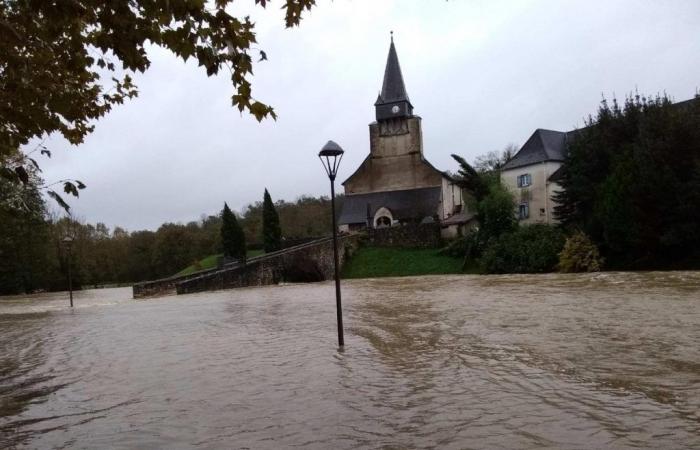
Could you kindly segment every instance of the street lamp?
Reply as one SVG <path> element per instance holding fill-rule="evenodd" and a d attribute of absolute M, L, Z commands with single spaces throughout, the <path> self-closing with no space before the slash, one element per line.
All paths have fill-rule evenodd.
<path fill-rule="evenodd" d="M 67 250 L 68 262 L 67 260 L 68 268 L 68 277 L 69 289 L 70 307 L 73 308 L 73 301 L 72 278 L 71 267 L 72 265 L 71 248 L 73 241 L 73 237 L 68 235 L 63 238 L 63 242 L 66 246 Z"/>
<path fill-rule="evenodd" d="M 336 299 L 337 315 L 338 339 L 340 348 L 344 347 L 344 342 L 342 318 L 341 297 L 339 273 L 339 263 L 337 239 L 337 231 L 335 207 L 335 199 L 334 182 L 340 162 L 344 153 L 341 147 L 336 143 L 330 140 L 323 146 L 318 155 L 330 180 L 331 184 L 332 219 L 333 233 L 334 266 L 335 276 Z"/>

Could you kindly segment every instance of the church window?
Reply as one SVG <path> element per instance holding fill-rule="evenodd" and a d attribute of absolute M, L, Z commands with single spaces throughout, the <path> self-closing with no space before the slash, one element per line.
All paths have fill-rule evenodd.
<path fill-rule="evenodd" d="M 524 174 L 517 177 L 517 186 L 520 187 L 526 187 L 531 185 L 532 183 L 531 178 L 531 174 Z"/>
<path fill-rule="evenodd" d="M 519 219 L 527 219 L 529 216 L 529 204 L 527 203 L 521 203 L 519 206 Z"/>

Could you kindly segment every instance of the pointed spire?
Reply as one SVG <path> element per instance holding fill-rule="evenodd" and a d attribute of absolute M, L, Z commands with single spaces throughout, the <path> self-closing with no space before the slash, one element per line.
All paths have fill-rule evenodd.
<path fill-rule="evenodd" d="M 413 116 L 413 108 L 406 91 L 393 38 L 393 30 L 391 33 L 391 41 L 385 69 L 382 88 L 375 103 L 375 109 L 376 117 L 378 121 L 409 117 Z"/>
<path fill-rule="evenodd" d="M 393 30 L 391 33 L 391 42 L 385 70 L 382 88 L 380 95 L 381 102 L 385 103 L 403 101 L 410 101 L 407 94 L 404 83 L 393 38 Z"/>

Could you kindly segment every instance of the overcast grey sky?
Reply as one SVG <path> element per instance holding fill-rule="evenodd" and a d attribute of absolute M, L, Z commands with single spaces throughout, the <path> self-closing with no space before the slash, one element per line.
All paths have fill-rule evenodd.
<path fill-rule="evenodd" d="M 266 9 L 247 7 L 258 25 L 258 43 L 270 59 L 255 66 L 253 96 L 274 106 L 280 118 L 258 124 L 252 117 L 242 116 L 229 103 L 233 91 L 226 73 L 210 79 L 193 61 L 186 64 L 159 48 L 151 49 L 152 69 L 135 77 L 141 95 L 103 118 L 83 145 L 73 148 L 57 137 L 47 141 L 54 158 L 42 161 L 46 182 L 72 176 L 89 185 L 78 200 L 69 199 L 75 214 L 85 220 L 134 229 L 156 229 L 162 222 L 185 222 L 220 211 L 225 200 L 236 211 L 261 198 L 266 186 L 275 200 L 329 193 L 328 181 L 316 155 L 328 138 L 337 141 L 347 151 L 338 175 L 341 180 L 353 172 L 369 151 L 368 125 L 374 118 L 373 104 L 381 84 L 392 29 L 406 85 L 416 113 L 423 118 L 424 156 L 443 171 L 457 168 L 449 155 L 458 152 L 469 160 L 489 150 L 502 149 L 510 142 L 522 145 L 537 127 L 566 131 L 582 124 L 585 116 L 595 112 L 602 95 L 622 97 L 635 88 L 646 94 L 666 92 L 678 101 L 692 97 L 700 85 L 700 0 L 663 0 L 532 1 L 462 0 L 442 1 L 410 0 L 321 0 L 296 29 L 285 30 L 279 0 Z"/>

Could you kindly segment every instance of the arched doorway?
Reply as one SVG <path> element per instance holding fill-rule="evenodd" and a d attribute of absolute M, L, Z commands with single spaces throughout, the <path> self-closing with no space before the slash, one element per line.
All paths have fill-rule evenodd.
<path fill-rule="evenodd" d="M 382 207 L 375 212 L 374 218 L 374 224 L 375 228 L 382 228 L 391 227 L 393 223 L 393 216 L 391 212 L 388 208 Z"/>

